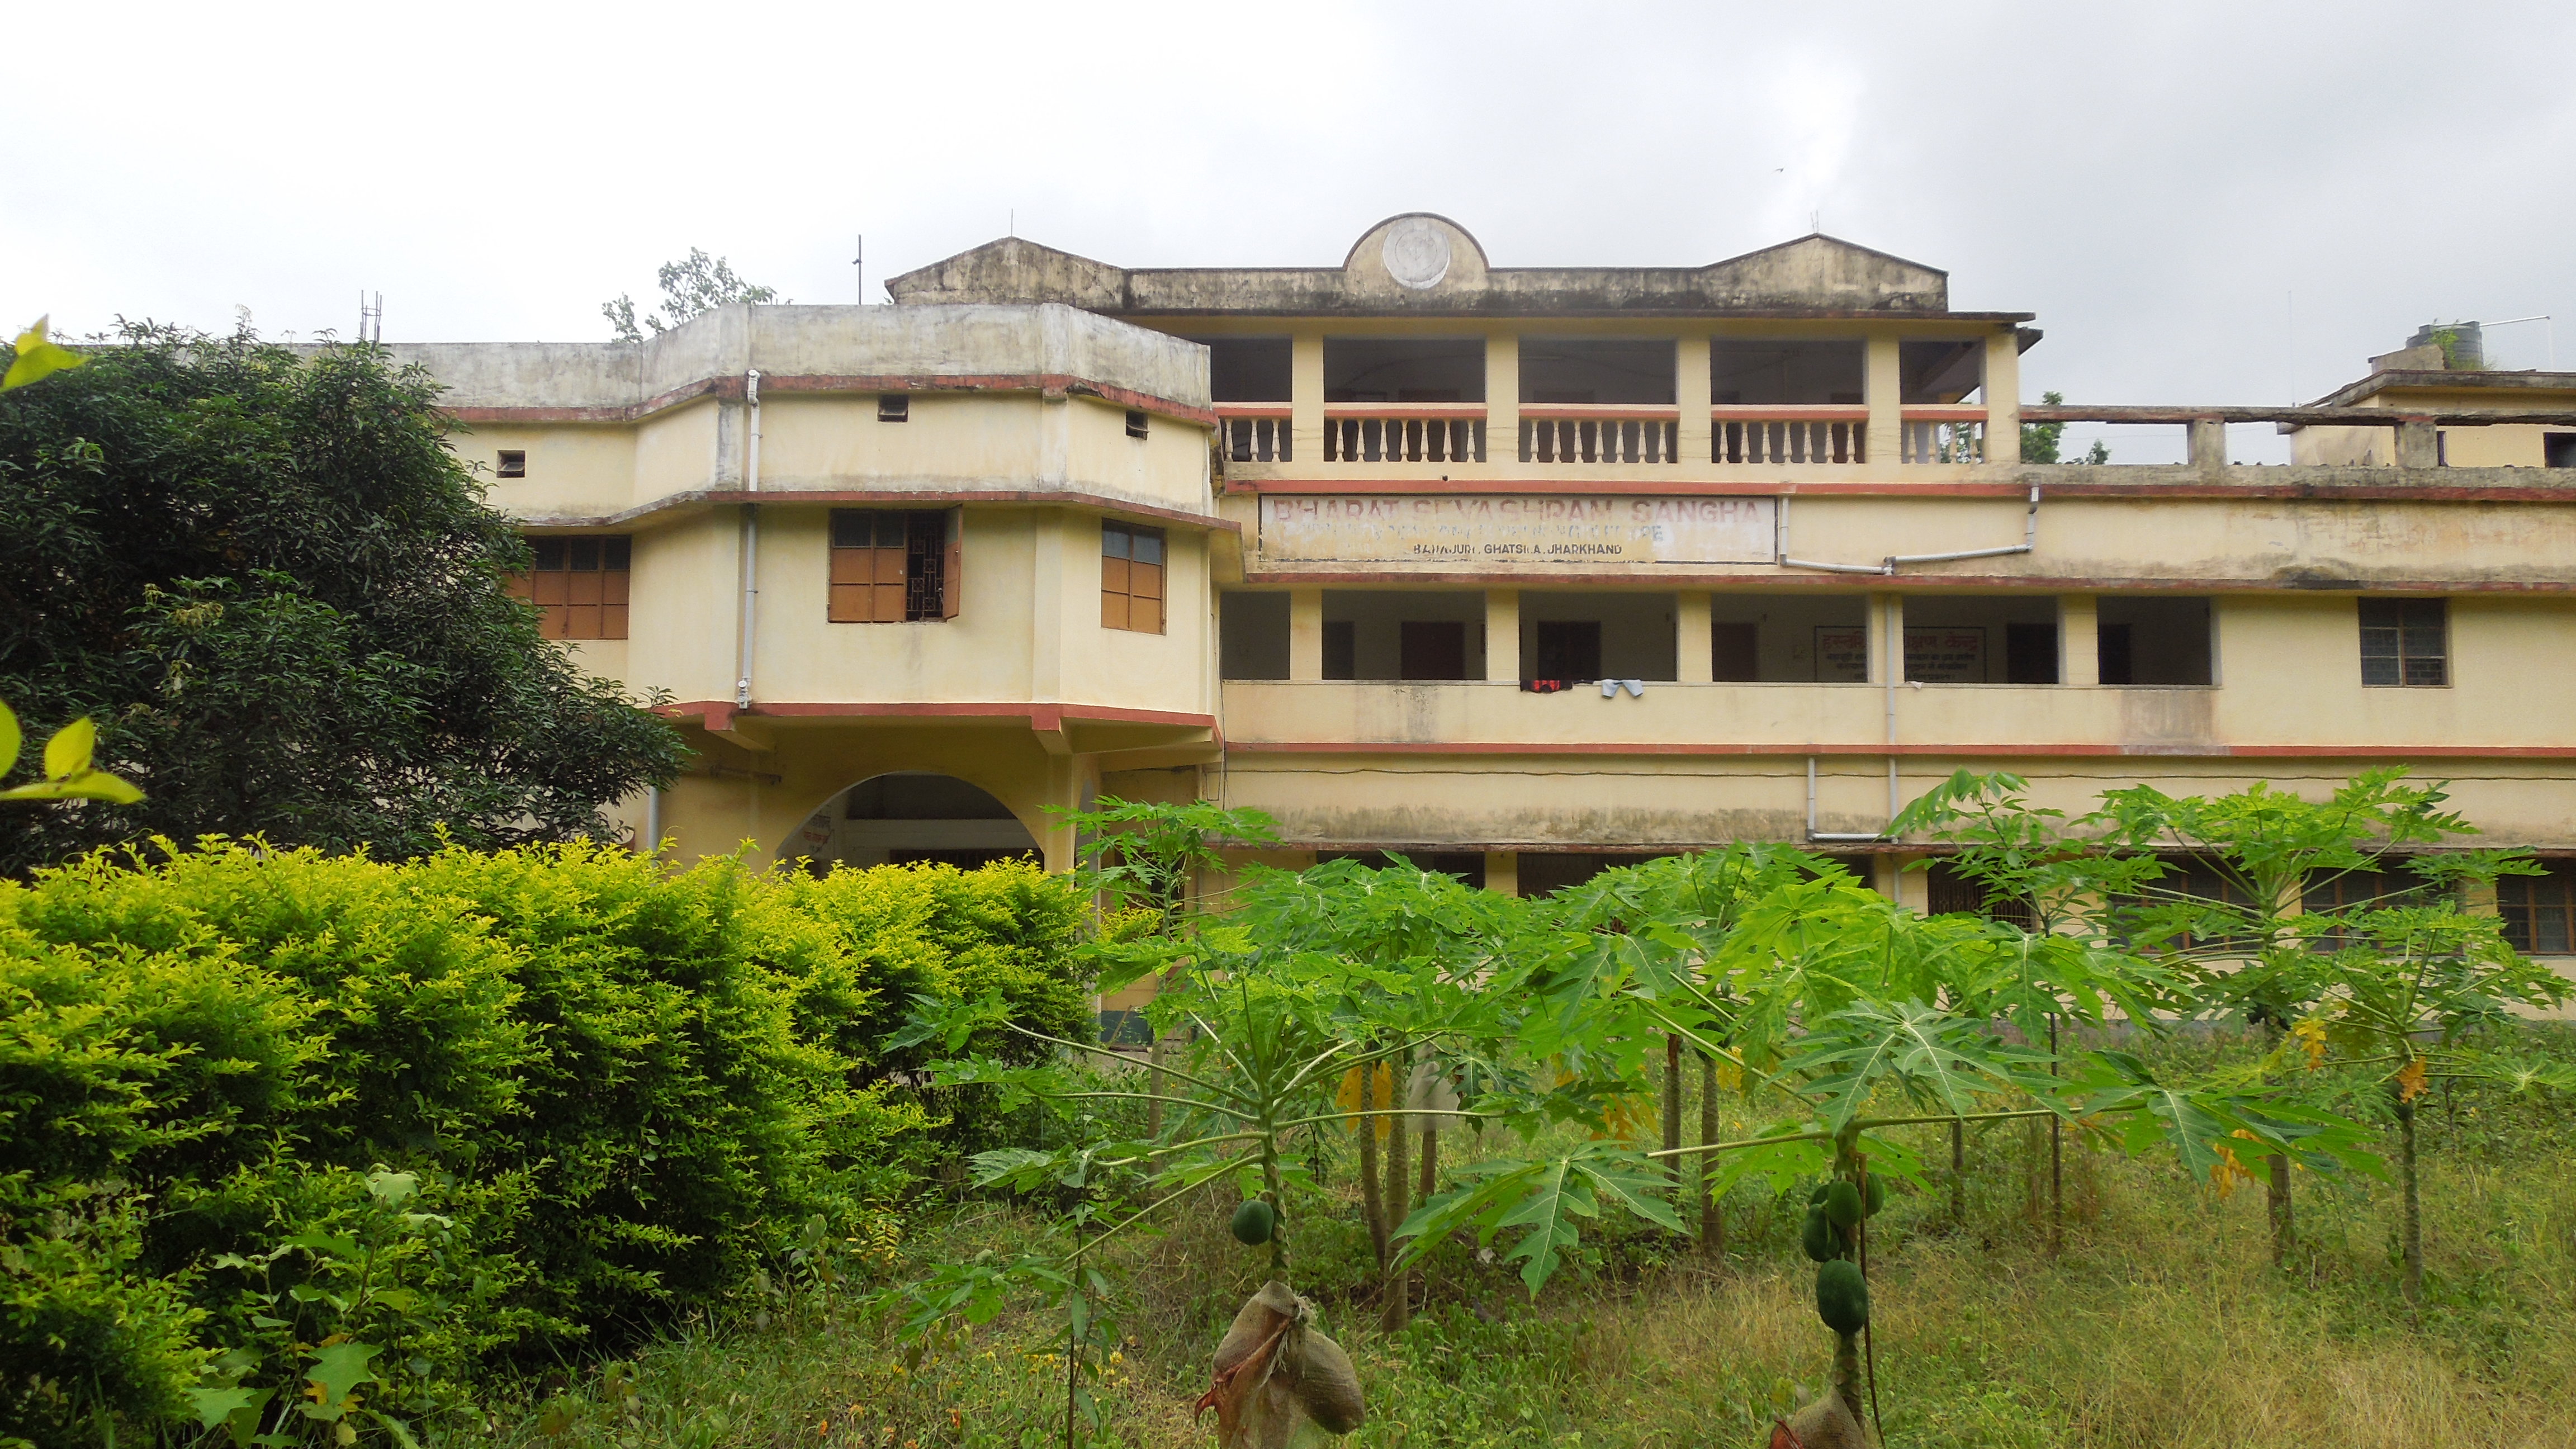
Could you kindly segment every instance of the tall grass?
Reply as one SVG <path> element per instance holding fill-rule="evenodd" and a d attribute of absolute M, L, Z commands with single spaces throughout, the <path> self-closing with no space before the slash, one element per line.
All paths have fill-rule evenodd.
<path fill-rule="evenodd" d="M 2284 1271 L 2270 1266 L 2260 1186 L 2220 1196 L 2159 1165 L 2069 1140 L 2065 1246 L 2045 1252 L 2045 1140 L 2005 1128 L 1973 1141 L 1968 1221 L 1952 1227 L 1943 1189 L 1901 1196 L 1872 1227 L 1877 1387 L 1890 1443 L 1934 1449 L 2022 1446 L 2576 1446 L 2567 1393 L 2576 1369 L 2576 1158 L 2563 1110 L 2491 1094 L 2465 1095 L 2425 1114 L 2428 1295 L 2414 1311 L 2396 1293 L 2395 1189 L 2386 1183 L 2300 1180 L 2301 1251 Z M 1721 1268 L 1658 1232 L 1631 1223 L 1588 1238 L 1585 1271 L 1531 1304 L 1507 1270 L 1455 1245 L 1433 1262 L 1428 1307 L 1403 1333 L 1378 1334 L 1364 1295 L 1374 1275 L 1354 1184 L 1337 1176 L 1301 1219 L 1299 1280 L 1359 1364 L 1372 1415 L 1350 1446 L 1684 1446 L 1766 1443 L 1770 1419 L 1820 1390 L 1831 1343 L 1811 1308 L 1811 1269 L 1795 1248 L 1795 1203 L 1744 1188 L 1729 1197 L 1730 1257 Z M 501 1444 L 1028 1446 L 1062 1443 L 1061 1324 L 1029 1313 L 1004 1314 L 957 1352 L 907 1370 L 886 1327 L 834 1299 L 779 1286 L 742 1299 L 720 1330 L 703 1326 L 579 1386 L 543 1387 L 495 1422 Z M 1213 1442 L 1187 1415 L 1225 1321 L 1257 1283 L 1261 1257 L 1232 1243 L 1213 1197 L 1120 1255 L 1122 1352 L 1100 1443 L 1148 1448 Z M 1007 1204 L 971 1203 L 926 1214 L 907 1248 L 917 1261 L 1023 1250 L 1044 1222 Z"/>

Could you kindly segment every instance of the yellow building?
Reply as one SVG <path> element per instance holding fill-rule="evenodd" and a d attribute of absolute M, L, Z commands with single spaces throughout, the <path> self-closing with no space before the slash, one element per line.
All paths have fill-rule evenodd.
<path fill-rule="evenodd" d="M 1006 239 L 893 280 L 891 307 L 727 307 L 643 344 L 400 347 L 447 382 L 473 456 L 540 545 L 532 593 L 586 664 L 668 701 L 703 763 L 628 819 L 689 857 L 750 843 L 756 858 L 972 860 L 1032 847 L 1060 866 L 1072 843 L 1048 811 L 1096 797 L 1206 798 L 1274 815 L 1295 864 L 1320 852 L 1406 850 L 1505 890 L 1553 889 L 1621 857 L 1764 838 L 1848 854 L 1917 905 L 1946 878 L 1896 869 L 1920 849 L 1881 835 L 1892 810 L 1960 766 L 2023 773 L 2044 802 L 2079 811 L 2112 785 L 2223 792 L 2259 779 L 2312 788 L 2384 762 L 2443 778 L 2495 841 L 2576 854 L 2576 466 L 2576 376 L 2385 368 L 2313 408 L 2031 408 L 2018 402 L 2029 315 L 1950 311 L 1944 272 L 1819 235 L 1703 267 L 1504 269 L 1445 218 L 1407 214 L 1372 227 L 1338 267 L 1133 271 Z M 2188 464 L 2080 466 L 2021 461 L 2022 424 L 2053 418 L 2188 428 Z M 2576 933 L 2571 877 L 2550 876 L 2507 902 L 2526 940 L 2562 952 Z M 2293 466 L 2230 465 L 2224 423 L 2266 420 L 2297 431 Z"/>

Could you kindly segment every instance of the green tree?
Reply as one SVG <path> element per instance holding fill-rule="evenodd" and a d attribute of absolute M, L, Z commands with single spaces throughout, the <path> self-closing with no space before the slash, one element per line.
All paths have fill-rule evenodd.
<path fill-rule="evenodd" d="M 775 288 L 747 282 L 734 273 L 726 258 L 711 258 L 702 249 L 692 248 L 687 258 L 665 263 L 658 269 L 657 282 L 665 298 L 662 312 L 645 316 L 641 323 L 657 336 L 705 312 L 733 303 L 767 303 L 781 301 Z M 611 323 L 619 341 L 640 342 L 644 337 L 631 295 L 625 294 L 602 304 L 602 313 Z"/>
<path fill-rule="evenodd" d="M 504 577 L 528 567 L 527 546 L 450 450 L 434 381 L 366 346 L 289 349 L 241 332 L 226 338 L 140 323 L 78 368 L 0 397 L 0 697 L 41 702 L 48 721 L 96 720 L 95 763 L 143 789 L 146 799 L 0 817 L 0 871 L 21 872 L 97 845 L 151 836 L 264 835 L 273 843 L 418 856 L 445 836 L 475 847 L 602 835 L 604 805 L 676 774 L 686 756 L 675 732 L 540 640 L 534 611 L 508 594 Z"/>
<path fill-rule="evenodd" d="M 2097 438 L 2083 456 L 2063 460 L 2060 455 L 2062 437 L 2066 424 L 2059 422 L 2022 424 L 2021 461 L 2031 463 L 2056 463 L 2061 461 L 2095 465 L 2107 463 L 2111 455 L 2105 444 Z M 2047 390 L 2042 397 L 2042 405 L 2054 407 L 2064 404 L 2064 394 Z"/>

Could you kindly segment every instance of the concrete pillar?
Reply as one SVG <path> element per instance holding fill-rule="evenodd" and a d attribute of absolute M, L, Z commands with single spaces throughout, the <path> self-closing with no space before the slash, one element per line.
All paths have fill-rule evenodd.
<path fill-rule="evenodd" d="M 1676 442 L 1677 458 L 1690 463 L 1707 463 L 1713 458 L 1711 406 L 1710 339 L 1705 336 L 1684 336 L 1676 345 L 1676 400 L 1680 409 Z"/>
<path fill-rule="evenodd" d="M 1517 853 L 1508 851 L 1489 851 L 1484 853 L 1485 883 L 1487 889 L 1506 896 L 1515 896 L 1519 894 L 1517 875 Z"/>
<path fill-rule="evenodd" d="M 1896 465 L 1901 459 L 1901 406 L 1902 384 L 1898 339 L 1892 335 L 1872 335 L 1866 339 L 1864 396 L 1869 412 L 1865 437 L 1865 450 L 1868 463 L 1883 467 Z"/>
<path fill-rule="evenodd" d="M 2021 461 L 2019 427 L 2018 341 L 2014 330 L 2007 326 L 2001 333 L 1986 337 L 1983 365 L 1983 392 L 1989 411 L 1985 451 L 1987 462 L 2014 463 Z"/>
<path fill-rule="evenodd" d="M 2099 685 L 2099 647 L 2097 598 L 2090 595 L 2065 595 L 2059 597 L 2059 638 L 2061 653 L 2060 681 L 2069 685 Z"/>
<path fill-rule="evenodd" d="M 1324 461 L 1324 364 L 1323 335 L 1319 332 L 1300 331 L 1292 336 L 1291 442 L 1293 459 L 1302 465 Z"/>
<path fill-rule="evenodd" d="M 1290 589 L 1290 680 L 1295 681 L 1322 680 L 1323 655 L 1322 632 L 1322 590 L 1316 587 Z"/>
<path fill-rule="evenodd" d="M 1519 610 L 1519 591 L 1515 589 L 1493 589 L 1485 592 L 1485 678 L 1490 681 L 1516 683 L 1521 677 Z"/>
<path fill-rule="evenodd" d="M 1676 615 L 1677 667 L 1675 679 L 1683 683 L 1707 683 L 1713 680 L 1712 599 L 1706 592 L 1687 591 L 1678 595 Z"/>
<path fill-rule="evenodd" d="M 1894 674 L 1897 682 L 1901 683 L 1903 600 L 1901 595 L 1890 593 L 1871 594 L 1868 615 L 1868 683 L 1885 684 L 1891 679 L 1890 661 L 1892 654 L 1897 662 Z"/>
<path fill-rule="evenodd" d="M 2440 465 L 2439 432 L 2429 419 L 2410 419 L 2397 425 L 2396 458 L 2398 467 L 2430 469 Z"/>
<path fill-rule="evenodd" d="M 1486 338 L 1486 396 L 1488 411 L 1487 460 L 1519 458 L 1519 337 L 1513 333 L 1491 333 Z"/>
<path fill-rule="evenodd" d="M 2228 460 L 2228 447 L 2225 422 L 2215 418 L 2195 418 L 2188 425 L 2188 462 L 2195 469 L 2214 472 L 2224 468 Z"/>
<path fill-rule="evenodd" d="M 1887 883 L 1880 888 L 1898 903 L 1919 913 L 1928 910 L 1928 875 L 1925 871 L 1904 869 L 1922 857 L 1887 853 L 1875 857 Z"/>

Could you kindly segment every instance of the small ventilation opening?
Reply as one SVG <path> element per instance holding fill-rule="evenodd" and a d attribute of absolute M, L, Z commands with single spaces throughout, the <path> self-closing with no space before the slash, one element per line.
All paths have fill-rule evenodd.
<path fill-rule="evenodd" d="M 1148 415 L 1145 411 L 1130 409 L 1125 414 L 1125 427 L 1126 435 L 1132 438 L 1142 439 L 1148 436 Z"/>
<path fill-rule="evenodd" d="M 877 414 L 879 422 L 908 422 L 908 395 L 880 395 Z"/>
<path fill-rule="evenodd" d="M 500 450 L 497 455 L 497 476 L 503 478 L 524 478 L 526 474 L 526 453 L 522 450 Z"/>

